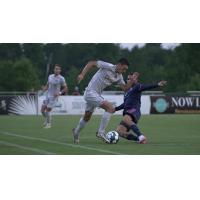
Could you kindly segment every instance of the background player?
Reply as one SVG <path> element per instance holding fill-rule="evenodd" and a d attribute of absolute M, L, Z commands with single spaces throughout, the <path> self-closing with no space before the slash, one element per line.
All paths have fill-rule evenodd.
<path fill-rule="evenodd" d="M 123 114 L 123 119 L 120 124 L 117 128 L 116 130 L 120 135 L 120 136 L 125 138 L 129 140 L 132 140 L 137 141 L 142 144 L 145 144 L 147 141 L 146 137 L 144 136 L 136 125 L 141 115 L 140 109 L 141 105 L 141 95 L 142 91 L 148 90 L 166 85 L 166 81 L 161 81 L 155 84 L 142 84 L 138 83 L 139 73 L 136 72 L 128 76 L 128 81 L 130 84 L 130 80 L 134 82 L 132 87 L 125 93 L 124 99 L 124 103 L 114 109 L 116 111 L 123 109 L 124 109 Z M 130 133 L 129 132 L 130 128 L 136 135 L 134 135 Z"/>
<path fill-rule="evenodd" d="M 54 68 L 54 74 L 49 75 L 47 84 L 46 85 L 43 90 L 44 91 L 48 90 L 47 91 L 46 98 L 43 102 L 43 104 L 41 108 L 41 111 L 43 115 L 45 118 L 44 128 L 51 128 L 51 113 L 50 113 L 53 107 L 54 107 L 58 100 L 59 95 L 61 95 L 67 93 L 68 88 L 64 77 L 60 75 L 61 71 L 61 68 L 57 63 Z M 62 86 L 62 91 L 60 91 Z"/>
<path fill-rule="evenodd" d="M 91 61 L 87 63 L 87 64 L 79 75 L 77 79 L 79 83 L 83 80 L 85 76 L 92 68 L 96 67 L 100 68 L 92 78 L 87 87 L 84 94 L 84 98 L 86 102 L 86 107 L 84 116 L 81 118 L 77 126 L 73 131 L 74 141 L 75 143 L 79 143 L 79 135 L 80 131 L 84 128 L 86 124 L 90 119 L 96 107 L 100 107 L 106 111 L 103 115 L 100 124 L 97 134 L 97 137 L 99 137 L 106 141 L 107 141 L 106 137 L 105 136 L 105 129 L 110 119 L 111 115 L 111 114 L 115 112 L 115 110 L 111 103 L 103 99 L 101 95 L 104 89 L 114 83 L 118 85 L 122 90 L 126 91 L 132 86 L 131 79 L 130 80 L 128 84 L 125 84 L 122 74 L 125 73 L 128 68 L 129 64 L 129 63 L 126 58 L 121 58 L 117 63 L 116 65 L 109 63 L 101 61 Z"/>

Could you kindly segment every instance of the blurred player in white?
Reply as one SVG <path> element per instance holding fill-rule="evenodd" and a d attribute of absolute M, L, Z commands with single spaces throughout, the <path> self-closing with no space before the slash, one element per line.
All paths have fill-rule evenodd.
<path fill-rule="evenodd" d="M 100 124 L 100 126 L 97 133 L 97 137 L 101 138 L 105 141 L 108 142 L 106 137 L 105 136 L 105 130 L 111 116 L 111 114 L 115 112 L 115 109 L 111 103 L 105 100 L 104 99 L 101 95 L 101 94 L 105 88 L 113 84 L 115 84 L 119 86 L 122 90 L 126 91 L 131 87 L 133 83 L 129 82 L 129 84 L 125 84 L 122 74 L 125 73 L 128 68 L 129 64 L 129 63 L 125 58 L 121 58 L 117 63 L 116 65 L 109 63 L 101 61 L 91 61 L 87 63 L 87 64 L 79 75 L 77 79 L 79 83 L 83 80 L 85 76 L 89 71 L 95 67 L 100 68 L 92 78 L 87 87 L 84 94 L 84 98 L 86 102 L 85 114 L 84 115 L 80 120 L 76 128 L 73 129 L 74 142 L 79 144 L 79 139 L 80 131 L 84 128 L 86 124 L 90 119 L 93 113 L 95 108 L 98 107 L 102 108 L 106 111 L 105 112 L 102 117 Z"/>
<path fill-rule="evenodd" d="M 47 84 L 45 86 L 43 90 L 44 91 L 46 91 L 47 89 L 46 98 L 43 102 L 43 104 L 41 108 L 41 112 L 43 115 L 45 119 L 44 126 L 44 128 L 51 128 L 51 111 L 56 104 L 59 96 L 66 93 L 68 89 L 67 86 L 66 82 L 64 77 L 60 75 L 61 71 L 61 69 L 60 65 L 56 64 L 54 68 L 54 74 L 49 75 Z M 61 92 L 61 87 L 63 88 Z"/>

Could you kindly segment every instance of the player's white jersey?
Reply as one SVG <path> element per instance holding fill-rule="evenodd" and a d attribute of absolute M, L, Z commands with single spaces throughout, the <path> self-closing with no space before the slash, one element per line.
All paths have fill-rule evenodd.
<path fill-rule="evenodd" d="M 59 75 L 56 76 L 55 74 L 51 74 L 50 76 L 49 74 L 48 81 L 48 86 L 47 97 L 50 98 L 54 98 L 56 94 L 58 94 L 60 92 L 61 86 L 65 86 L 66 85 L 65 78 L 63 76 Z"/>
<path fill-rule="evenodd" d="M 104 89 L 109 86 L 115 83 L 118 85 L 124 85 L 125 83 L 123 79 L 123 78 L 122 74 L 117 73 L 116 70 L 116 65 L 113 65 L 113 64 L 101 61 L 97 61 L 97 67 L 100 68 L 93 77 L 89 83 L 87 89 L 86 87 L 86 91 L 91 90 L 96 92 L 99 94 L 101 94 Z"/>

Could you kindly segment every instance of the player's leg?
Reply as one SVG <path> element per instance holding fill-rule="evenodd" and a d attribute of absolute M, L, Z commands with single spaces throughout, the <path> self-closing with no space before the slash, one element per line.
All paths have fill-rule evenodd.
<path fill-rule="evenodd" d="M 47 123 L 47 117 L 46 113 L 47 105 L 47 100 L 44 100 L 41 108 L 41 112 L 44 118 L 45 118 L 44 125 L 45 127 Z"/>
<path fill-rule="evenodd" d="M 116 112 L 115 111 L 115 110 L 111 103 L 107 101 L 102 100 L 104 101 L 99 100 L 100 107 L 99 105 L 99 107 L 103 108 L 105 111 L 103 115 L 102 116 L 99 128 L 97 133 L 97 137 L 102 138 L 105 142 L 109 143 L 109 141 L 106 137 L 105 130 L 110 120 L 112 113 Z"/>
<path fill-rule="evenodd" d="M 52 116 L 51 118 L 51 112 L 52 108 L 48 107 L 46 109 L 46 115 L 47 123 L 45 127 L 46 128 L 51 128 L 51 120 Z"/>
<path fill-rule="evenodd" d="M 136 136 L 129 132 L 130 128 L 122 121 L 118 126 L 116 130 L 119 134 L 120 136 L 128 140 L 136 141 L 137 142 L 139 141 L 137 136 Z"/>
<path fill-rule="evenodd" d="M 47 123 L 45 127 L 46 128 L 51 128 L 51 123 L 52 119 L 51 112 L 54 106 L 56 105 L 57 99 L 49 99 L 46 110 L 46 115 Z"/>
<path fill-rule="evenodd" d="M 78 124 L 77 127 L 73 129 L 74 143 L 77 143 L 78 145 L 79 141 L 80 131 L 84 128 L 87 123 L 90 120 L 93 113 L 94 112 L 86 111 L 85 112 L 85 113 L 83 117 L 80 118 L 82 119 L 80 119 Z"/>
<path fill-rule="evenodd" d="M 105 133 L 105 130 L 110 120 L 112 114 L 113 112 L 114 114 L 115 110 L 111 103 L 107 101 L 101 101 L 100 107 L 105 110 L 104 114 L 102 116 L 98 132 L 101 133 Z"/>
<path fill-rule="evenodd" d="M 46 105 L 43 104 L 41 108 L 41 112 L 44 117 L 46 117 Z"/>
<path fill-rule="evenodd" d="M 95 108 L 95 106 L 93 106 L 90 102 L 86 102 L 86 108 L 84 116 L 80 118 L 82 119 L 79 120 L 78 126 L 77 124 L 76 128 L 73 129 L 74 143 L 79 143 L 80 130 L 81 131 L 86 125 L 88 121 L 89 123 L 89 119 L 90 120 Z"/>
<path fill-rule="evenodd" d="M 84 95 L 84 99 L 85 99 L 87 103 L 86 104 L 86 110 L 91 112 L 91 107 L 93 112 L 96 107 L 100 107 L 106 110 L 108 110 L 108 112 L 106 112 L 103 114 L 99 129 L 103 131 L 97 131 L 97 137 L 101 138 L 102 139 L 106 142 L 109 142 L 105 135 L 105 128 L 107 123 L 108 123 L 110 116 L 111 108 L 109 108 L 113 105 L 109 105 L 108 106 L 109 102 L 105 101 L 104 100 L 99 94 L 94 91 L 86 91 Z M 114 108 L 113 109 L 114 111 Z"/>
<path fill-rule="evenodd" d="M 145 136 L 143 135 L 139 129 L 136 124 L 136 119 L 134 120 L 135 117 L 127 113 L 128 114 L 125 114 L 123 118 L 123 122 L 127 124 L 130 128 L 137 136 L 139 140 L 139 143 L 144 144 L 148 141 L 147 140 Z"/>

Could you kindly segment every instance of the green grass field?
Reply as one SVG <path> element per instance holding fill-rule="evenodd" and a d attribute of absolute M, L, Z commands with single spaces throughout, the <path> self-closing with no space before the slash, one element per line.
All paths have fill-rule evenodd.
<path fill-rule="evenodd" d="M 76 125 L 79 120 L 80 116 L 53 116 L 52 129 L 42 129 L 43 118 L 40 116 L 0 116 L 0 154 L 12 155 L 41 154 L 60 154 L 73 155 L 77 154 L 84 155 L 94 155 L 98 154 L 109 155 L 127 154 L 136 155 L 193 155 L 200 154 L 200 115 L 150 115 L 148 116 L 142 116 L 139 125 L 140 129 L 148 137 L 148 144 L 144 145 L 140 145 L 121 138 L 118 144 L 106 144 L 95 136 L 95 133 L 99 125 L 100 120 L 100 116 L 94 116 L 85 129 L 81 132 L 80 145 L 73 144 L 71 129 Z M 108 130 L 115 130 L 115 128 L 121 119 L 121 116 L 113 116 L 107 129 Z"/>

